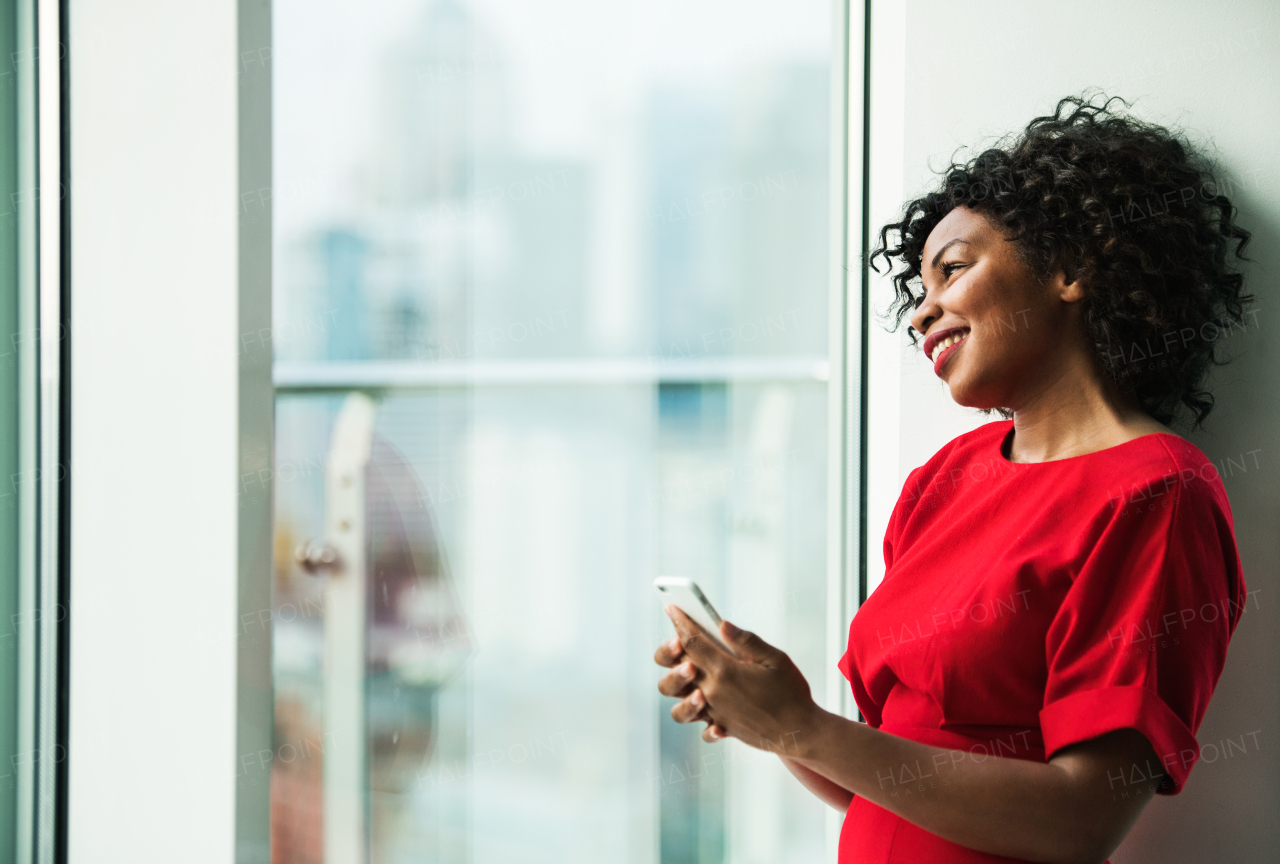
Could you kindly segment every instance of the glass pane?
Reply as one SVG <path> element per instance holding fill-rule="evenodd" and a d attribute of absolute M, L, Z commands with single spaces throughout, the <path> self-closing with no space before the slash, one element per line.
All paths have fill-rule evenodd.
<path fill-rule="evenodd" d="M 393 2 L 351 14 L 349 4 L 283 1 L 275 4 L 276 325 L 272 337 L 277 360 L 275 663 L 277 741 L 273 780 L 273 857 L 276 862 L 335 861 L 356 830 L 363 859 L 376 862 L 600 861 L 675 862 L 817 861 L 823 855 L 824 811 L 770 755 L 731 744 L 710 746 L 670 720 L 651 653 L 671 629 L 650 586 L 657 574 L 694 577 L 725 615 L 789 650 L 823 698 L 825 620 L 827 144 L 830 4 Z"/>

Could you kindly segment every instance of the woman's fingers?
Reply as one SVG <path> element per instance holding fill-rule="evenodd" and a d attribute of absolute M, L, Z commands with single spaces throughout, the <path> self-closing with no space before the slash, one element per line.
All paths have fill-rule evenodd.
<path fill-rule="evenodd" d="M 727 737 L 727 732 L 720 726 L 713 722 L 708 722 L 707 727 L 703 730 L 702 737 L 705 742 L 710 743 L 715 743 Z"/>
<path fill-rule="evenodd" d="M 678 723 L 688 723 L 697 721 L 708 705 L 700 689 L 694 689 L 692 693 L 674 706 L 671 711 L 672 718 Z"/>
<path fill-rule="evenodd" d="M 687 661 L 677 666 L 659 680 L 658 686 L 659 692 L 663 695 L 673 697 L 686 697 L 697 676 L 697 671 L 693 664 Z"/>
<path fill-rule="evenodd" d="M 721 667 L 726 659 L 733 659 L 731 655 L 716 644 L 707 632 L 675 605 L 668 605 L 665 610 L 675 626 L 680 641 L 686 654 L 700 665 L 701 669 L 714 671 Z"/>
<path fill-rule="evenodd" d="M 657 664 L 666 668 L 670 668 L 681 662 L 684 652 L 683 647 L 678 637 L 674 637 L 662 643 L 655 652 L 654 659 Z"/>

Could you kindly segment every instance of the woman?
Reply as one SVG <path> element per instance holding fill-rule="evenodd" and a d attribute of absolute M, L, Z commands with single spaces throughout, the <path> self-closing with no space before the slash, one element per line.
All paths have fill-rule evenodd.
<path fill-rule="evenodd" d="M 1101 104 L 1069 97 L 1010 143 L 947 170 L 937 190 L 907 204 L 902 220 L 884 228 L 875 256 L 903 266 L 894 277 L 897 321 L 907 316 L 927 358 L 959 404 L 1000 413 L 1006 418 L 956 438 L 909 476 L 885 534 L 885 580 L 855 615 L 841 665 L 866 723 L 851 721 L 818 708 L 803 677 L 784 653 L 726 622 L 722 630 L 736 657 L 717 648 L 686 616 L 669 606 L 678 636 L 657 649 L 661 693 L 681 699 L 671 711 L 677 722 L 704 721 L 707 742 L 730 736 L 779 753 L 787 768 L 816 796 L 847 813 L 840 841 L 841 862 L 1101 862 L 1117 847 L 1153 794 L 1180 792 L 1199 753 L 1195 739 L 1246 598 L 1226 493 L 1210 461 L 1165 425 L 1185 417 L 1198 426 L 1213 407 L 1203 379 L 1216 358 L 1214 339 L 1244 319 L 1242 277 L 1227 266 L 1249 239 L 1200 157 L 1177 135 Z"/>

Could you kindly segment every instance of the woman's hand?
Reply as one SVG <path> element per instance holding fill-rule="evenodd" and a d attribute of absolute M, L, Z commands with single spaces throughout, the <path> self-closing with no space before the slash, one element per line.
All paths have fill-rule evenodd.
<path fill-rule="evenodd" d="M 664 695 L 682 699 L 673 707 L 671 713 L 676 722 L 685 723 L 701 720 L 708 723 L 702 734 L 703 739 L 709 743 L 727 737 L 723 729 L 715 724 L 706 710 L 705 697 L 697 687 L 696 682 L 699 673 L 685 653 L 679 637 L 675 637 L 659 645 L 654 657 L 657 665 L 674 670 L 659 680 L 658 689 Z"/>
<path fill-rule="evenodd" d="M 679 635 L 674 643 L 665 643 L 654 657 L 660 665 L 675 667 L 658 684 L 661 693 L 683 699 L 672 710 L 673 719 L 682 723 L 705 720 L 704 740 L 713 741 L 728 735 L 754 747 L 784 754 L 796 751 L 797 741 L 819 708 L 813 701 L 808 683 L 788 656 L 751 633 L 724 621 L 721 625 L 721 638 L 737 652 L 737 657 L 719 648 L 706 632 L 675 606 L 666 607 Z"/>

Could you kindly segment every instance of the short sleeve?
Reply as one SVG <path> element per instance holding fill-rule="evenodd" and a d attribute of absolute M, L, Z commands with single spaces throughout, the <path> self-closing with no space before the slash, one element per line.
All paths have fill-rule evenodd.
<path fill-rule="evenodd" d="M 1046 636 L 1047 684 L 1040 719 L 1047 757 L 1064 747 L 1124 728 L 1135 728 L 1151 742 L 1160 766 L 1134 766 L 1124 780 L 1126 785 L 1165 773 L 1171 781 L 1160 790 L 1168 795 L 1179 792 L 1200 752 L 1195 736 L 1224 665 L 1228 642 L 1243 609 L 1244 588 L 1226 496 L 1219 481 L 1182 480 L 1175 474 L 1144 489 L 1117 496 L 1100 519 L 1101 528 Z"/>

